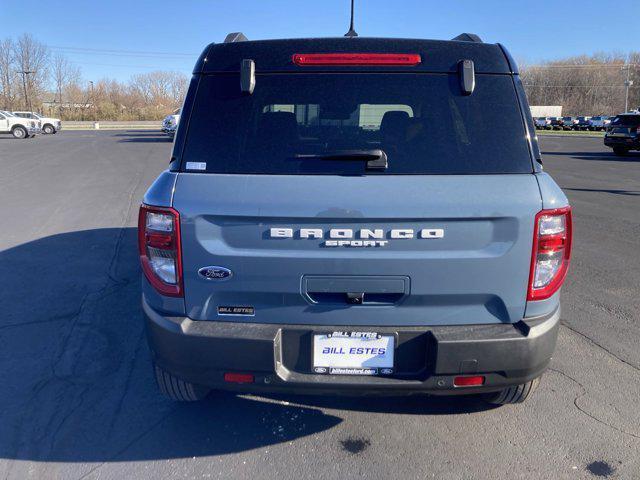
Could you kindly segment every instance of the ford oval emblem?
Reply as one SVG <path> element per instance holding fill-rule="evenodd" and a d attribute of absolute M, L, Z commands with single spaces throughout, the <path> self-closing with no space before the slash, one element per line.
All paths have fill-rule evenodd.
<path fill-rule="evenodd" d="M 216 266 L 206 266 L 208 267 L 203 267 L 198 270 L 198 274 L 203 278 L 209 280 L 224 280 L 230 278 L 232 275 L 232 271 L 224 267 Z"/>

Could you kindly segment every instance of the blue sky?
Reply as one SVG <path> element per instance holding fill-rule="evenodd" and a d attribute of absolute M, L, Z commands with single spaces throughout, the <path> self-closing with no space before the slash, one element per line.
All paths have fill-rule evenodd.
<path fill-rule="evenodd" d="M 162 69 L 189 72 L 198 54 L 208 42 L 221 41 L 229 31 L 242 31 L 251 39 L 295 37 L 340 36 L 347 31 L 349 0 L 212 0 L 206 1 L 176 0 L 172 1 L 70 0 L 34 0 L 27 2 L 0 0 L 0 38 L 30 32 L 39 40 L 64 53 L 81 68 L 85 79 L 92 80 L 108 77 L 123 80 L 136 73 Z M 356 29 L 361 36 L 406 37 L 448 39 L 464 31 L 478 33 L 485 41 L 505 43 L 517 60 L 535 63 L 542 60 L 602 51 L 623 53 L 640 49 L 640 0 L 525 0 L 356 0 Z M 147 52 L 163 52 L 156 56 Z"/>

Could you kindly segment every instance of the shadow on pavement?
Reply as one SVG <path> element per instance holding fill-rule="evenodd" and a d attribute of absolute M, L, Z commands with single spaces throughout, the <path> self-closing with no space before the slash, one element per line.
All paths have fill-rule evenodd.
<path fill-rule="evenodd" d="M 488 408 L 474 400 L 409 398 L 399 399 L 312 397 L 262 397 L 213 394 L 205 401 L 197 404 L 176 404 L 160 396 L 154 383 L 144 334 L 140 303 L 140 283 L 135 228 L 107 228 L 52 235 L 0 252 L 0 300 L 4 312 L 0 320 L 0 406 L 0 458 L 40 461 L 77 462 L 97 462 L 163 459 L 218 455 L 248 450 L 289 441 L 330 429 L 343 421 L 337 412 L 324 413 L 322 409 L 352 410 L 436 415 L 471 412 Z"/>
<path fill-rule="evenodd" d="M 117 141 L 120 143 L 164 143 L 171 144 L 173 141 L 173 139 L 163 134 L 158 134 L 155 136 L 132 136 L 128 138 L 124 138 Z"/>
<path fill-rule="evenodd" d="M 174 140 L 159 130 L 160 129 L 146 130 L 128 130 L 124 132 L 114 134 L 113 137 L 121 137 L 117 142 L 121 143 L 170 143 Z"/>
<path fill-rule="evenodd" d="M 319 396 L 271 394 L 261 396 L 277 400 L 290 402 L 308 407 L 317 407 L 323 409 L 330 409 L 374 413 L 389 413 L 407 415 L 450 415 L 465 414 L 490 410 L 500 407 L 486 403 L 478 396 L 437 396 L 415 395 L 400 397 L 354 396 Z"/>
<path fill-rule="evenodd" d="M 568 156 L 578 160 L 608 161 L 619 162 L 636 162 L 640 160 L 640 152 L 630 152 L 623 156 L 616 155 L 612 152 L 577 152 L 573 151 L 569 152 L 559 151 L 547 151 L 542 153 L 543 155 L 556 156 Z"/>
<path fill-rule="evenodd" d="M 588 192 L 593 192 L 608 193 L 621 195 L 640 196 L 640 191 L 621 190 L 617 189 L 601 189 L 579 188 L 563 188 L 563 190 L 573 191 Z"/>

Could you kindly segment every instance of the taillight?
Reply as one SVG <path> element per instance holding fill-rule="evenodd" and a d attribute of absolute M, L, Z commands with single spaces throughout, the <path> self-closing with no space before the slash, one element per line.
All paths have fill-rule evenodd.
<path fill-rule="evenodd" d="M 572 239 L 572 223 L 571 206 L 562 208 L 541 211 L 535 216 L 533 246 L 527 300 L 540 300 L 548 298 L 558 291 L 565 279 L 568 269 L 570 260 Z"/>
<path fill-rule="evenodd" d="M 139 253 L 143 271 L 147 279 L 156 290 L 163 295 L 179 297 L 183 295 L 182 280 L 182 270 L 180 234 L 180 222 L 179 213 L 172 208 L 156 207 L 144 205 L 140 206 L 138 232 Z"/>
<path fill-rule="evenodd" d="M 421 63 L 421 56 L 417 54 L 376 53 L 314 53 L 312 54 L 293 54 L 292 59 L 293 63 L 300 66 L 322 66 L 335 65 L 350 66 L 367 65 L 390 66 L 413 66 Z"/>

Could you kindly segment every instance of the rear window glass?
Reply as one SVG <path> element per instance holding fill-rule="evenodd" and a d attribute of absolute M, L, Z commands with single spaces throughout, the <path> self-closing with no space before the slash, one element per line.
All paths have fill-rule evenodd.
<path fill-rule="evenodd" d="M 612 120 L 611 125 L 640 126 L 640 115 L 622 115 L 616 117 Z"/>
<path fill-rule="evenodd" d="M 523 122 L 512 78 L 500 75 L 477 75 L 475 92 L 469 96 L 461 96 L 458 75 L 440 74 L 317 73 L 313 74 L 279 74 L 257 75 L 253 95 L 241 94 L 238 74 L 205 75 L 201 78 L 190 119 L 182 159 L 182 170 L 186 171 L 187 162 L 197 162 L 199 171 L 230 174 L 454 174 L 529 173 L 532 168 Z M 388 158 L 388 169 L 379 171 L 367 170 L 365 160 L 323 159 L 317 157 L 347 151 L 365 152 L 380 148 Z"/>

